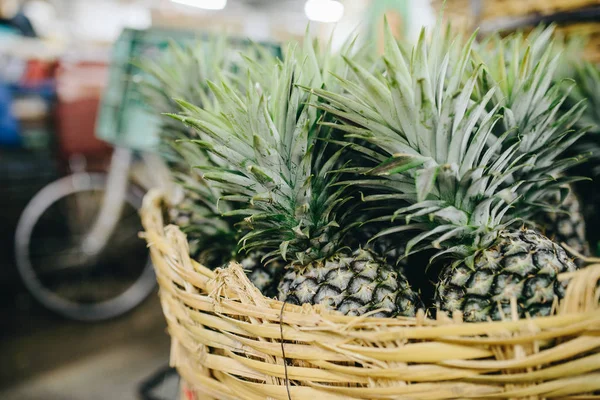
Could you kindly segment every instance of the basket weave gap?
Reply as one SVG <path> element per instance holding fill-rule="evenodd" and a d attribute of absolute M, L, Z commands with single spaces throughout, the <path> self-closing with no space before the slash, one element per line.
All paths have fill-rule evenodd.
<path fill-rule="evenodd" d="M 463 369 L 457 369 L 449 368 L 433 364 L 421 365 L 416 365 L 404 364 L 404 366 L 388 367 L 383 368 L 379 367 L 373 367 L 369 368 L 353 366 L 346 366 L 332 363 L 325 361 L 316 361 L 312 362 L 317 366 L 332 370 L 343 372 L 360 376 L 370 376 L 380 378 L 397 378 L 405 381 L 422 382 L 429 382 L 451 380 L 475 376 L 486 371 Z"/>
<path fill-rule="evenodd" d="M 594 354 L 570 362 L 541 369 L 532 372 L 507 374 L 503 375 L 494 375 L 484 374 L 468 377 L 467 380 L 475 382 L 522 382 L 543 381 L 582 374 L 594 371 L 600 359 L 600 354 Z"/>
<path fill-rule="evenodd" d="M 525 343 L 534 341 L 539 343 L 549 345 L 553 339 L 575 336 L 582 334 L 600 323 L 600 319 L 592 317 L 590 320 L 586 320 L 566 326 L 533 333 L 522 333 L 518 335 L 509 337 L 483 337 L 446 337 L 438 338 L 439 341 L 449 343 L 484 346 L 488 345 L 513 344 Z"/>
<path fill-rule="evenodd" d="M 485 369 L 495 368 L 504 369 L 516 369 L 523 368 L 555 362 L 587 352 L 600 347 L 600 338 L 582 336 L 561 344 L 555 347 L 549 348 L 538 353 L 529 356 L 520 360 L 454 360 L 441 362 L 442 365 L 451 366 L 462 368 Z"/>

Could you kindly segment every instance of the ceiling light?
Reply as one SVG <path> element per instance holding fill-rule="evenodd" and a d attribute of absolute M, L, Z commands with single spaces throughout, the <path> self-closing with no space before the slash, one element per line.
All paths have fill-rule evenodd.
<path fill-rule="evenodd" d="M 227 3 L 227 0 L 171 0 L 172 2 L 193 7 L 209 10 L 220 10 L 224 9 Z"/>
<path fill-rule="evenodd" d="M 305 4 L 305 8 L 304 8 L 306 15 L 310 20 L 319 22 L 330 23 L 338 22 L 343 16 L 344 12 L 344 8 L 343 4 L 335 0 L 308 0 Z"/>

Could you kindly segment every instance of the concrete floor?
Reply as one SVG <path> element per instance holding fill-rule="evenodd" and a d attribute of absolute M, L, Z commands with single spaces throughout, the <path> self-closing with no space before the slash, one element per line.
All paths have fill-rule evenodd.
<path fill-rule="evenodd" d="M 10 323 L 0 336 L 0 400 L 72 400 L 139 399 L 138 390 L 141 383 L 162 368 L 168 366 L 169 341 L 157 294 L 153 295 L 129 314 L 116 319 L 99 323 L 80 323 L 59 318 L 43 309 L 34 302 L 27 309 L 5 314 Z M 177 388 L 172 385 L 158 398 L 167 400 L 176 398 Z"/>
<path fill-rule="evenodd" d="M 129 400 L 140 399 L 138 392 L 139 384 L 168 363 L 168 343 L 162 338 L 154 335 L 149 337 L 121 344 L 88 356 L 78 361 L 60 367 L 27 380 L 0 393 L 0 398 L 6 400 L 100 400 L 115 399 Z M 177 385 L 172 384 L 161 387 L 160 399 L 177 399 Z"/>

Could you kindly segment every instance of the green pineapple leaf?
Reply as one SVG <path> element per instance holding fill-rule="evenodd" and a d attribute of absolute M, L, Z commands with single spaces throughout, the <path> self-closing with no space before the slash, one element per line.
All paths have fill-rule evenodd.
<path fill-rule="evenodd" d="M 208 83 L 219 112 L 181 103 L 184 113 L 171 116 L 196 130 L 202 139 L 192 142 L 222 162 L 208 170 L 203 168 L 203 176 L 226 199 L 235 200 L 237 209 L 227 212 L 228 216 L 243 216 L 242 227 L 247 232 L 240 240 L 241 249 L 249 251 L 259 249 L 269 257 L 276 256 L 304 263 L 327 256 L 341 246 L 340 236 L 354 224 L 340 221 L 342 209 L 346 212 L 355 206 L 344 185 L 335 185 L 343 174 L 345 150 L 331 137 L 332 126 L 327 124 L 327 111 L 310 107 L 312 93 L 304 88 L 326 88 L 335 78 L 324 68 L 333 68 L 336 73 L 343 74 L 344 63 L 320 48 L 317 42 L 305 40 L 303 48 L 290 44 L 282 61 L 265 71 L 273 79 L 267 87 L 249 83 L 245 92 L 226 82 Z"/>

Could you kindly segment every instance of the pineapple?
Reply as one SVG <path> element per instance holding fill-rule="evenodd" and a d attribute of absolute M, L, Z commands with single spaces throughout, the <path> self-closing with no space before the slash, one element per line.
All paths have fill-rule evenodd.
<path fill-rule="evenodd" d="M 576 104 L 582 101 L 587 102 L 587 106 L 582 116 L 577 125 L 583 128 L 590 127 L 590 134 L 582 144 L 586 144 L 590 146 L 586 151 L 592 151 L 596 169 L 595 174 L 600 173 L 600 141 L 600 101 L 600 66 L 586 61 L 582 61 L 574 66 L 571 78 L 574 79 L 576 84 L 572 91 L 568 92 L 569 95 L 568 100 L 570 104 Z"/>
<path fill-rule="evenodd" d="M 280 283 L 283 272 L 285 266 L 280 258 L 273 259 L 268 263 L 263 263 L 263 258 L 265 254 L 259 251 L 253 251 L 242 257 L 238 257 L 237 260 L 242 266 L 247 275 L 250 280 L 265 296 L 273 298 L 277 297 L 278 291 L 278 286 Z"/>
<path fill-rule="evenodd" d="M 420 306 L 420 301 L 405 278 L 397 268 L 392 265 L 387 264 L 385 260 L 376 256 L 371 250 L 359 249 L 351 253 L 338 253 L 327 259 L 321 264 L 313 264 L 289 270 L 284 276 L 279 286 L 279 298 L 293 304 L 319 304 L 324 303 L 346 315 L 361 315 L 367 312 L 374 311 L 373 316 L 386 317 L 399 315 L 414 316 L 416 306 Z"/>
<path fill-rule="evenodd" d="M 271 70 L 272 89 L 250 84 L 256 89 L 242 93 L 224 82 L 210 85 L 222 111 L 218 114 L 183 102 L 187 113 L 173 116 L 199 131 L 204 139 L 195 143 L 221 159 L 227 167 L 203 169 L 203 177 L 224 194 L 221 199 L 237 203 L 238 207 L 224 215 L 244 217 L 242 225 L 248 232 L 240 241 L 243 250 L 264 252 L 264 261 L 279 257 L 286 261 L 285 274 L 278 288 L 280 300 L 295 303 L 321 304 L 325 308 L 352 315 L 361 315 L 371 311 L 378 316 L 415 315 L 418 298 L 404 277 L 391 265 L 371 251 L 358 248 L 347 251 L 344 238 L 356 234 L 360 227 L 357 195 L 337 185 L 342 172 L 336 171 L 343 163 L 344 148 L 338 149 L 328 141 L 333 131 L 316 123 L 328 117 L 307 104 L 310 100 L 308 93 L 299 87 L 326 87 L 331 78 L 329 70 L 343 76 L 345 68 L 339 57 L 330 56 L 328 48 L 320 53 L 318 42 L 305 41 L 302 47 L 291 45 L 282 63 Z"/>
<path fill-rule="evenodd" d="M 573 79 L 576 83 L 575 87 L 569 94 L 568 101 L 569 105 L 584 101 L 587 107 L 578 125 L 581 128 L 589 127 L 590 133 L 575 147 L 577 152 L 590 154 L 590 160 L 575 171 L 578 173 L 592 177 L 592 181 L 578 184 L 578 191 L 584 201 L 583 212 L 592 227 L 597 227 L 600 220 L 600 214 L 597 210 L 600 206 L 600 196 L 597 190 L 600 178 L 600 66 L 581 60 L 584 56 L 583 52 L 575 53 L 579 58 L 573 57 L 564 67 L 566 76 Z M 596 244 L 595 249 L 596 255 L 600 255 L 600 231 L 596 228 L 589 231 L 591 242 Z"/>
<path fill-rule="evenodd" d="M 247 254 L 236 251 L 240 234 L 234 225 L 235 221 L 221 217 L 221 212 L 231 206 L 225 201 L 219 202 L 220 193 L 210 186 L 193 167 L 198 166 L 219 166 L 220 161 L 188 140 L 202 140 L 198 133 L 164 115 L 161 119 L 160 149 L 171 170 L 174 179 L 180 189 L 180 198 L 169 207 L 168 218 L 171 223 L 180 227 L 187 236 L 190 247 L 190 257 L 211 268 L 223 267 L 232 259 L 240 261 L 252 282 L 266 295 L 274 297 L 279 279 L 275 261 L 270 268 L 260 263 L 261 253 Z M 208 80 L 224 80 L 243 88 L 245 82 L 230 72 L 234 69 L 235 61 L 228 52 L 224 37 L 219 37 L 212 41 L 181 46 L 172 43 L 159 61 L 144 60 L 139 66 L 148 74 L 140 87 L 146 102 L 155 113 L 176 112 L 181 109 L 175 99 L 183 99 L 217 112 L 217 105 L 208 86 Z M 275 63 L 275 58 L 263 47 L 256 45 L 242 53 L 242 57 L 252 58 L 252 70 L 242 70 L 262 77 L 260 68 Z"/>
<path fill-rule="evenodd" d="M 388 226 L 387 225 L 371 223 L 365 223 L 356 237 L 349 245 L 354 246 L 358 245 L 365 248 L 370 248 L 375 253 L 383 256 L 390 261 L 396 262 L 401 269 L 408 265 L 406 257 L 404 259 L 405 248 L 401 246 L 398 246 L 397 238 L 394 238 L 387 236 L 371 243 L 370 239 Z"/>
<path fill-rule="evenodd" d="M 589 133 L 570 150 L 570 154 L 577 156 L 581 154 L 589 155 L 589 159 L 572 170 L 572 174 L 587 176 L 593 178 L 588 181 L 579 182 L 575 184 L 578 202 L 581 203 L 577 207 L 587 223 L 587 238 L 589 243 L 595 243 L 593 250 L 600 256 L 600 232 L 595 228 L 600 221 L 600 216 L 597 210 L 600 205 L 600 197 L 596 190 L 600 177 L 600 95 L 600 70 L 599 66 L 586 61 L 585 46 L 587 40 L 583 37 L 571 36 L 567 39 L 556 34 L 562 40 L 557 40 L 557 48 L 560 52 L 560 60 L 554 79 L 561 84 L 561 88 L 567 96 L 561 111 L 566 112 L 573 107 L 581 103 L 585 103 L 585 110 L 575 126 L 580 129 L 587 129 Z M 560 218 L 565 219 L 569 216 L 564 211 L 572 210 L 572 204 L 565 204 L 563 211 L 557 216 L 561 224 Z M 552 30 L 538 28 L 528 37 L 534 41 L 537 36 Z M 563 240 L 582 253 L 587 253 L 587 249 L 579 250 L 581 246 L 573 246 L 574 241 Z M 579 217 L 569 218 L 577 225 Z M 565 201 L 570 201 L 571 197 L 564 197 Z M 557 229 L 548 229 L 552 232 Z M 567 225 L 562 223 L 563 228 Z"/>
<path fill-rule="evenodd" d="M 423 31 L 409 58 L 404 56 L 386 24 L 384 59 L 387 69 L 385 74 L 374 74 L 348 59 L 354 80 L 341 79 L 344 95 L 321 89 L 312 89 L 321 100 L 319 108 L 338 117 L 338 128 L 347 132 L 348 145 L 377 166 L 356 167 L 365 177 L 345 184 L 361 187 L 379 187 L 379 193 L 363 197 L 364 201 L 388 209 L 388 217 L 395 225 L 375 235 L 374 239 L 398 232 L 413 232 L 413 237 L 404 245 L 406 255 L 427 248 L 438 249 L 431 263 L 443 263 L 435 295 L 438 309 L 452 313 L 460 310 L 466 322 L 502 318 L 513 306 L 519 317 L 545 315 L 552 311 L 553 303 L 564 296 L 564 286 L 557 278 L 558 273 L 574 271 L 576 266 L 561 247 L 536 231 L 517 227 L 519 211 L 510 206 L 521 204 L 514 198 L 521 184 L 529 185 L 534 191 L 554 190 L 554 180 L 571 162 L 560 157 L 564 149 L 582 134 L 566 132 L 555 136 L 533 155 L 509 133 L 494 135 L 499 118 L 500 105 L 487 108 L 499 89 L 494 84 L 478 99 L 476 91 L 485 74 L 483 65 L 473 65 L 472 38 L 466 43 L 452 40 L 437 27 L 429 44 Z M 537 176 L 535 182 L 517 182 L 514 177 L 526 172 L 534 155 L 537 162 L 546 167 L 547 176 Z M 531 213 L 544 203 L 526 204 Z M 368 142 L 368 147 L 352 142 L 356 139 Z"/>
<path fill-rule="evenodd" d="M 553 33 L 553 26 L 545 29 L 538 28 L 527 37 L 522 33 L 517 33 L 504 38 L 493 37 L 478 47 L 474 58 L 486 65 L 476 99 L 480 101 L 491 88 L 498 88 L 488 105 L 489 109 L 500 105 L 501 122 L 496 125 L 495 133 L 498 137 L 508 131 L 504 147 L 512 146 L 515 142 L 519 143 L 517 154 L 532 155 L 530 166 L 514 172 L 513 177 L 508 183 L 516 181 L 526 182 L 517 189 L 516 194 L 522 197 L 522 204 L 541 202 L 547 204 L 549 208 L 533 207 L 530 213 L 522 212 L 520 216 L 533 222 L 535 226 L 558 243 L 566 243 L 581 254 L 589 257 L 589 248 L 586 236 L 585 222 L 578 199 L 568 182 L 574 179 L 559 177 L 552 185 L 548 182 L 538 183 L 538 178 L 548 174 L 552 159 L 542 162 L 536 159 L 536 155 L 569 129 L 577 118 L 571 116 L 581 114 L 584 105 L 578 102 L 561 110 L 573 85 L 554 81 L 559 75 L 561 53 L 556 53 L 554 44 L 550 39 Z M 528 207 L 521 207 L 524 212 Z"/>
<path fill-rule="evenodd" d="M 536 221 L 540 227 L 540 231 L 549 238 L 560 244 L 565 243 L 578 253 L 587 256 L 591 253 L 586 237 L 586 227 L 580 202 L 578 198 L 570 188 L 566 188 L 567 192 L 566 197 L 562 200 L 559 193 L 555 193 L 547 198 L 549 205 L 555 207 L 557 211 L 548 211 L 539 214 Z M 577 258 L 575 261 L 580 267 L 583 263 L 583 260 Z"/>
<path fill-rule="evenodd" d="M 442 271 L 436 291 L 437 309 L 448 312 L 461 311 L 466 321 L 474 322 L 478 321 L 507 319 L 512 315 L 513 300 L 518 315 L 543 316 L 550 315 L 555 305 L 554 300 L 564 297 L 565 287 L 556 279 L 558 273 L 574 271 L 576 267 L 561 247 L 547 238 L 533 230 L 523 228 L 519 230 L 509 229 L 502 229 L 497 232 L 492 241 L 482 246 L 467 260 L 459 260 L 449 265 Z"/>
<path fill-rule="evenodd" d="M 223 78 L 221 71 L 231 70 L 232 63 L 225 55 L 224 36 L 212 41 L 181 45 L 171 43 L 158 60 L 143 59 L 139 64 L 140 69 L 145 72 L 139 86 L 144 100 L 154 114 L 160 114 L 166 112 L 176 112 L 180 109 L 174 98 L 184 98 L 191 102 L 209 107 L 214 103 L 206 84 L 207 79 Z M 171 205 L 169 212 L 170 222 L 178 225 L 184 232 L 188 232 L 191 243 L 199 239 L 189 232 L 188 227 L 199 226 L 211 215 L 211 204 L 216 198 L 213 192 L 189 166 L 210 164 L 211 160 L 202 152 L 182 140 L 196 138 L 194 132 L 163 115 L 160 120 L 160 136 L 159 149 L 181 191 L 179 201 Z M 202 199 L 207 199 L 209 204 L 203 203 Z"/>
<path fill-rule="evenodd" d="M 583 213 L 592 228 L 588 232 L 590 243 L 595 243 L 594 250 L 596 256 L 600 256 L 600 231 L 598 227 L 600 223 L 600 195 L 597 189 L 600 182 L 600 66 L 585 61 L 575 65 L 573 76 L 577 86 L 570 92 L 568 100 L 570 104 L 575 104 L 583 100 L 588 104 L 578 126 L 583 128 L 591 127 L 590 132 L 576 147 L 576 151 L 584 153 L 591 153 L 589 162 L 581 166 L 576 172 L 587 175 L 591 175 L 592 182 L 582 182 L 578 188 L 584 200 L 582 208 Z"/>

